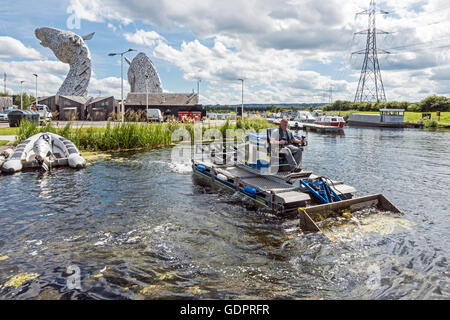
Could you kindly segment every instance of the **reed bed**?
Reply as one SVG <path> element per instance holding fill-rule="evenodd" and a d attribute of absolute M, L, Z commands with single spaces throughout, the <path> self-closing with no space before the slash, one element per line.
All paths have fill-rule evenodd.
<path fill-rule="evenodd" d="M 115 151 L 135 149 L 143 149 L 168 146 L 172 145 L 177 142 L 172 139 L 173 133 L 178 129 L 185 129 L 190 135 L 192 143 L 194 142 L 194 123 L 190 122 L 186 123 L 181 123 L 174 121 L 170 121 L 167 123 L 148 123 L 128 122 L 112 124 L 108 122 L 106 128 L 85 127 L 79 128 L 72 128 L 70 122 L 63 128 L 55 128 L 51 122 L 46 123 L 40 127 L 33 123 L 23 120 L 20 126 L 16 145 L 37 133 L 48 132 L 58 134 L 72 141 L 80 150 L 93 151 Z M 239 129 L 250 130 L 259 130 L 273 126 L 264 120 L 258 119 L 252 119 L 243 121 L 239 120 L 236 124 L 232 124 L 228 121 L 223 125 L 217 128 L 226 137 L 227 130 Z M 203 126 L 202 129 L 203 133 L 210 128 Z"/>

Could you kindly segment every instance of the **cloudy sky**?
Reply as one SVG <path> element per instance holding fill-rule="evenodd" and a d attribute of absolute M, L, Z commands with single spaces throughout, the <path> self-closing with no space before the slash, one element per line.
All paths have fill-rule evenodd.
<path fill-rule="evenodd" d="M 132 0 L 71 0 L 11 1 L 1 0 L 0 13 L 0 74 L 7 73 L 7 88 L 9 92 L 18 93 L 23 79 L 26 92 L 33 93 L 35 87 L 33 73 L 39 74 L 39 96 L 56 94 L 70 67 L 58 61 L 50 49 L 42 47 L 34 34 L 35 27 L 46 26 L 72 31 L 80 35 L 97 32 L 92 40 L 87 41 L 93 59 L 93 74 L 89 89 L 89 95 L 113 95 L 120 99 L 120 58 L 107 56 L 111 52 L 124 51 L 130 48 L 146 53 L 153 61 L 160 75 L 165 92 L 191 92 L 197 89 L 197 79 L 201 79 L 200 88 L 201 104 L 236 104 L 241 102 L 241 84 L 238 78 L 245 78 L 245 103 L 309 103 L 329 102 L 329 87 L 333 87 L 333 99 L 353 100 L 360 75 L 363 56 L 350 54 L 365 47 L 366 36 L 353 34 L 367 29 L 367 15 L 355 15 L 369 8 L 370 0 L 339 1 L 335 0 Z M 377 8 L 391 13 L 377 15 L 377 28 L 391 33 L 377 36 L 378 48 L 388 50 L 392 54 L 379 56 L 387 100 L 416 101 L 433 94 L 450 96 L 450 3 L 446 0 L 405 0 L 401 1 L 377 1 Z M 125 95 L 130 88 L 125 78 Z M 129 58 L 133 58 L 136 53 L 130 53 Z M 3 75 L 0 82 L 3 89 Z"/>

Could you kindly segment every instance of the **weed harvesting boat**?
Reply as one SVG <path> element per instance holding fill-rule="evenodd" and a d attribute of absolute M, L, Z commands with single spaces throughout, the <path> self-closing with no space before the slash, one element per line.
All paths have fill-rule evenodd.
<path fill-rule="evenodd" d="M 202 181 L 238 193 L 250 199 L 259 206 L 267 208 L 277 215 L 291 218 L 298 217 L 298 227 L 304 232 L 321 232 L 316 222 L 332 216 L 344 216 L 366 208 L 375 208 L 380 211 L 388 211 L 401 214 L 400 210 L 381 194 L 372 195 L 355 198 L 356 189 L 339 181 L 313 174 L 310 170 L 292 173 L 284 155 L 270 146 L 270 137 L 273 129 L 268 129 L 266 134 L 254 134 L 248 135 L 246 141 L 237 146 L 198 145 L 202 154 L 202 159 L 194 158 L 192 161 L 193 175 Z"/>

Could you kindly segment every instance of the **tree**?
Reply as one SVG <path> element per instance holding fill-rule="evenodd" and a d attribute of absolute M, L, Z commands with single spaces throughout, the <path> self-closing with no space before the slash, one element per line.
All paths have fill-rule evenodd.
<path fill-rule="evenodd" d="M 35 97 L 27 95 L 26 93 L 23 93 L 23 105 L 24 109 L 26 109 L 36 100 Z M 13 100 L 14 105 L 19 106 L 20 109 L 21 104 L 20 95 L 16 95 L 15 97 L 14 95 L 14 102 Z"/>
<path fill-rule="evenodd" d="M 441 111 L 445 112 L 446 111 L 450 111 L 450 101 L 447 97 L 434 95 L 429 97 L 428 97 L 418 103 L 419 106 L 422 112 L 426 112 Z"/>

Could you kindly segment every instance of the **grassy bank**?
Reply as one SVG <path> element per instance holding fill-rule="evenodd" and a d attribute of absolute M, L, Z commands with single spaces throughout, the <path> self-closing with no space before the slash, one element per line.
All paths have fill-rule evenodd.
<path fill-rule="evenodd" d="M 194 124 L 190 123 L 178 123 L 174 122 L 161 124 L 157 123 L 150 124 L 146 124 L 131 122 L 112 124 L 108 123 L 106 128 L 96 128 L 92 127 L 80 128 L 72 128 L 70 122 L 63 128 L 55 128 L 50 122 L 41 127 L 29 122 L 23 121 L 19 128 L 17 144 L 38 133 L 43 132 L 51 132 L 62 136 L 72 141 L 80 150 L 93 151 L 114 151 L 134 149 L 141 149 L 168 146 L 173 144 L 172 135 L 176 129 L 185 129 L 190 133 L 193 142 Z M 226 131 L 230 129 L 259 130 L 273 126 L 262 119 L 251 119 L 253 120 L 238 121 L 236 125 L 227 121 L 223 126 L 217 127 L 225 137 Z M 202 127 L 203 133 L 211 127 Z"/>
<path fill-rule="evenodd" d="M 10 142 L 7 140 L 0 140 L 0 146 L 4 146 Z"/>
<path fill-rule="evenodd" d="M 9 128 L 0 128 L 0 135 L 18 135 L 19 133 L 19 128 L 11 128 L 7 127 Z"/>

